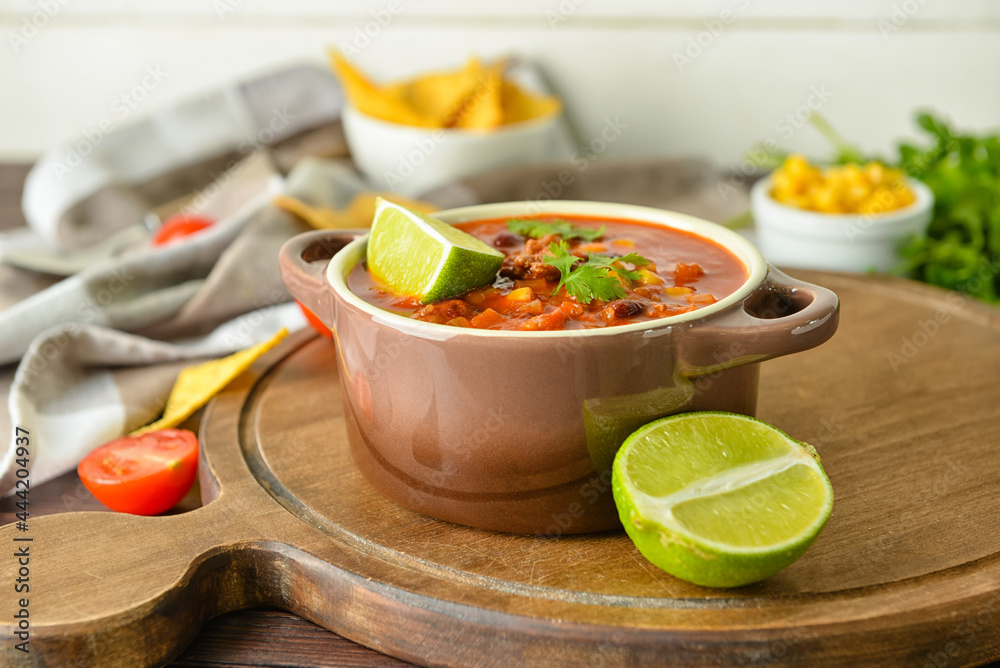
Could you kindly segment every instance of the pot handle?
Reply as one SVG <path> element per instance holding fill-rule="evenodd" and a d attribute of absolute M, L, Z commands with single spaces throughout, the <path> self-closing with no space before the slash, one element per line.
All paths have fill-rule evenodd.
<path fill-rule="evenodd" d="M 743 364 L 752 363 L 810 349 L 828 340 L 836 331 L 839 320 L 839 298 L 831 290 L 791 278 L 769 264 L 767 276 L 759 288 L 738 305 L 692 324 L 683 334 L 681 349 L 681 368 L 685 375 L 696 376 Z"/>
<path fill-rule="evenodd" d="M 349 230 L 317 230 L 297 235 L 284 243 L 279 252 L 279 262 L 281 277 L 286 287 L 295 299 L 311 311 L 329 328 L 333 329 L 333 301 L 327 291 L 325 283 L 325 273 L 330 260 L 335 254 L 352 241 L 368 233 L 367 229 L 351 229 Z"/>

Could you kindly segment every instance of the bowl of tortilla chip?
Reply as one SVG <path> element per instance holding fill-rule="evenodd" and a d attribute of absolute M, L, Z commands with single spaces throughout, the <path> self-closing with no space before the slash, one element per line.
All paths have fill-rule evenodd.
<path fill-rule="evenodd" d="M 346 138 L 356 165 L 375 187 L 408 195 L 416 195 L 468 176 L 494 169 L 544 161 L 552 155 L 561 107 L 559 99 L 532 92 L 505 78 L 506 62 L 498 61 L 487 65 L 474 58 L 460 70 L 427 74 L 410 80 L 381 85 L 374 82 L 335 52 L 331 57 L 334 69 L 343 84 L 348 101 L 342 116 Z"/>

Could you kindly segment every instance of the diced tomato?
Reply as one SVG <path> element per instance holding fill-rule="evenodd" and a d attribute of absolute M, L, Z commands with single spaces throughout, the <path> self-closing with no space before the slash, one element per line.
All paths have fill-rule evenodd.
<path fill-rule="evenodd" d="M 701 305 L 709 305 L 717 302 L 713 295 L 709 294 L 690 294 L 685 298 L 690 304 Z"/>
<path fill-rule="evenodd" d="M 562 328 L 568 317 L 564 311 L 558 309 L 553 312 L 529 318 L 522 323 L 520 329 L 528 331 L 557 330 Z"/>
<path fill-rule="evenodd" d="M 476 316 L 469 322 L 473 328 L 486 329 L 500 324 L 504 322 L 504 317 L 494 310 L 490 308 Z"/>
<path fill-rule="evenodd" d="M 214 221 L 206 217 L 195 215 L 178 214 L 165 220 L 162 225 L 156 232 L 150 242 L 155 246 L 161 246 L 197 233 L 213 225 Z"/>
<path fill-rule="evenodd" d="M 191 488 L 197 472 L 198 458 L 198 438 L 193 432 L 179 429 L 165 429 L 134 436 L 121 437 L 97 448 L 81 461 L 77 469 L 82 482 L 99 501 L 112 510 L 139 515 L 153 515 L 165 512 L 177 504 Z"/>
<path fill-rule="evenodd" d="M 522 305 L 517 308 L 517 312 L 520 313 L 532 315 L 541 315 L 544 311 L 544 307 L 542 303 L 538 298 L 532 301 Z"/>
<path fill-rule="evenodd" d="M 560 307 L 569 317 L 581 316 L 586 310 L 577 302 L 566 300 L 561 303 Z"/>
<path fill-rule="evenodd" d="M 675 268 L 674 272 L 675 282 L 677 284 L 694 281 L 704 275 L 703 269 L 696 263 L 687 264 L 683 263 L 678 263 Z"/>
<path fill-rule="evenodd" d="M 296 302 L 311 326 L 321 335 L 331 340 L 334 338 L 331 330 L 309 309 L 296 299 Z"/>

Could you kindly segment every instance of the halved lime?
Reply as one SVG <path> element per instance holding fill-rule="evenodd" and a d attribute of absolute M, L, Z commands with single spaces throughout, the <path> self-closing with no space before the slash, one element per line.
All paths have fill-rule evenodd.
<path fill-rule="evenodd" d="M 367 248 L 368 269 L 372 274 L 397 294 L 417 297 L 424 303 L 455 297 L 473 288 L 493 282 L 505 255 L 473 236 L 441 221 L 378 198 Z"/>
<path fill-rule="evenodd" d="M 833 491 L 815 450 L 765 423 L 747 416 L 718 412 L 694 412 L 667 417 L 640 428 L 626 440 L 614 459 L 612 484 L 614 498 L 625 530 L 646 559 L 671 574 L 695 584 L 714 587 L 735 587 L 763 580 L 790 565 L 808 549 L 824 526 L 832 510 Z"/>

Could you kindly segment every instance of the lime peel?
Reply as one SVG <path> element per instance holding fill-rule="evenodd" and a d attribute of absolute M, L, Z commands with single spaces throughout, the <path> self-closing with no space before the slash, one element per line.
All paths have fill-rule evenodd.
<path fill-rule="evenodd" d="M 416 297 L 424 303 L 456 297 L 469 290 L 492 282 L 500 268 L 505 255 L 472 235 L 434 218 L 378 198 L 367 250 L 368 269 L 374 276 L 397 294 Z"/>
<path fill-rule="evenodd" d="M 640 552 L 654 564 L 673 575 L 704 586 L 729 587 L 752 583 L 778 573 L 805 552 L 822 529 L 832 511 L 833 491 L 814 449 L 755 419 L 736 414 L 707 412 L 676 415 L 646 425 L 628 437 L 614 460 L 612 486 L 622 523 Z M 647 493 L 650 486 L 658 487 L 653 494 Z"/>

